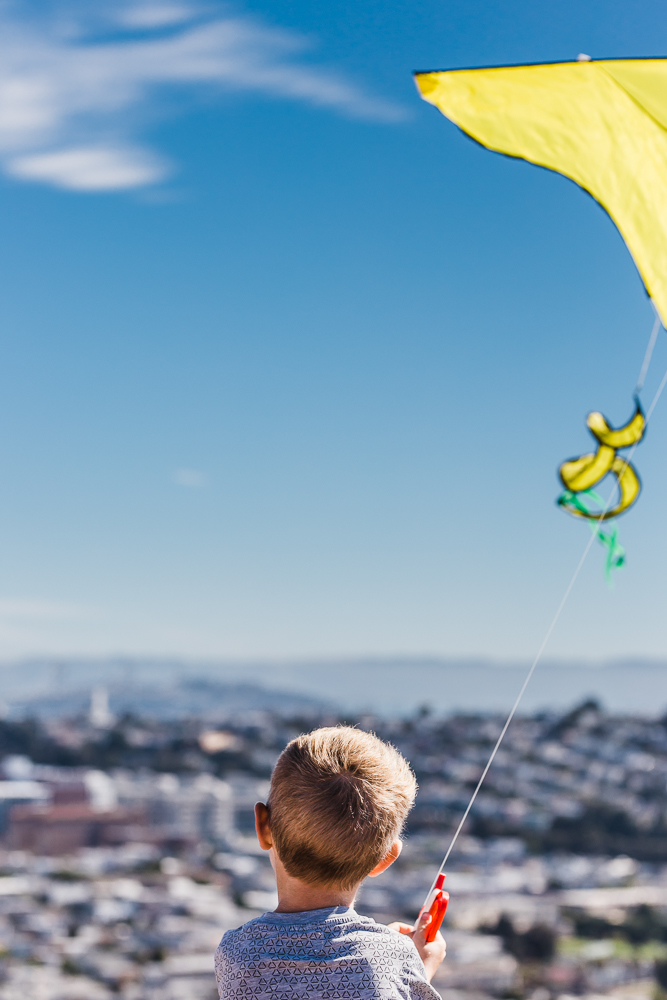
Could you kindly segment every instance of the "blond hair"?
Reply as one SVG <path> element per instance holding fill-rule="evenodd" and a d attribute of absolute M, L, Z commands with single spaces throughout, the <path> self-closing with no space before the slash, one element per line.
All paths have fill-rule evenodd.
<path fill-rule="evenodd" d="M 348 726 L 320 728 L 292 740 L 282 752 L 273 772 L 268 803 L 270 829 L 276 852 L 288 874 L 309 884 L 348 890 L 357 885 L 385 856 L 401 832 L 416 795 L 416 780 L 407 761 L 397 750 L 374 735 Z"/>

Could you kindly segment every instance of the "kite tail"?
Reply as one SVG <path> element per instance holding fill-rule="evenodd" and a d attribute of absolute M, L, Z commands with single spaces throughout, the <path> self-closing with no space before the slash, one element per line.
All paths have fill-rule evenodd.
<path fill-rule="evenodd" d="M 601 544 L 607 548 L 607 552 L 605 566 L 605 576 L 608 586 L 613 587 L 613 571 L 624 566 L 626 559 L 626 555 L 624 547 L 618 543 L 618 528 L 614 525 L 610 532 L 598 531 L 597 536 Z M 591 529 L 595 532 L 595 527 L 591 524 Z"/>
<path fill-rule="evenodd" d="M 608 586 L 613 587 L 613 571 L 622 568 L 626 561 L 626 553 L 624 547 L 618 542 L 618 528 L 613 524 L 609 532 L 602 530 L 597 520 L 593 523 L 590 519 L 590 515 L 595 513 L 593 506 L 586 503 L 584 498 L 588 498 L 600 507 L 604 508 L 604 500 L 594 490 L 584 490 L 576 493 L 566 489 L 559 497 L 557 501 L 560 506 L 574 507 L 587 517 L 592 532 L 596 535 L 599 542 L 606 548 L 605 575 Z"/>

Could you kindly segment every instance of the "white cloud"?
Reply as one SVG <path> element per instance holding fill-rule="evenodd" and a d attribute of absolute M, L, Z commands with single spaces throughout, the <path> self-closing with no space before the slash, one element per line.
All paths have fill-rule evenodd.
<path fill-rule="evenodd" d="M 193 9 L 182 3 L 137 3 L 120 12 L 118 19 L 119 23 L 132 28 L 155 28 L 169 26 L 189 20 L 193 15 Z"/>
<path fill-rule="evenodd" d="M 206 477 L 201 471 L 192 469 L 180 468 L 175 471 L 173 479 L 176 484 L 189 488 L 203 488 L 206 484 Z"/>
<path fill-rule="evenodd" d="M 145 185 L 161 179 L 166 171 L 163 164 L 155 158 L 140 150 L 99 148 L 77 148 L 13 158 L 6 163 L 6 170 L 10 175 L 21 179 L 46 182 L 65 189 L 85 191 L 99 191 L 127 189 Z"/>
<path fill-rule="evenodd" d="M 109 0 L 96 11 L 97 21 L 93 21 L 89 4 L 76 17 L 62 0 L 39 19 L 19 15 L 20 6 L 0 5 L 0 168 L 14 177 L 81 191 L 117 190 L 150 185 L 168 175 L 168 166 L 162 158 L 141 147 L 139 140 L 142 124 L 159 109 L 159 90 L 197 96 L 223 91 L 244 92 L 269 98 L 293 100 L 358 118 L 393 122 L 404 116 L 400 107 L 369 95 L 339 75 L 304 61 L 305 41 L 297 35 L 209 7 L 206 12 L 185 3 Z"/>

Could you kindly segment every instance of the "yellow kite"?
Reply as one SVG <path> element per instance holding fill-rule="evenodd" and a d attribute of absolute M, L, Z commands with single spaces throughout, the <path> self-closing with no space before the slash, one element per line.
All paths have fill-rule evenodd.
<path fill-rule="evenodd" d="M 591 194 L 606 210 L 620 230 L 664 325 L 667 325 L 667 59 L 621 59 L 420 73 L 415 75 L 420 94 L 466 133 L 489 149 L 532 162 L 567 176 Z"/>

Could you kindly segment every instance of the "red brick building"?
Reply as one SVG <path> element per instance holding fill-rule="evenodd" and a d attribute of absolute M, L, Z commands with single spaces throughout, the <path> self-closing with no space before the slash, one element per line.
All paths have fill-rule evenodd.
<path fill-rule="evenodd" d="M 43 855 L 60 855 L 74 852 L 83 847 L 107 845 L 151 839 L 144 812 L 120 808 L 105 812 L 96 811 L 84 802 L 76 801 L 64 804 L 44 805 L 17 805 L 11 808 L 6 842 L 9 849 L 24 850 Z"/>

